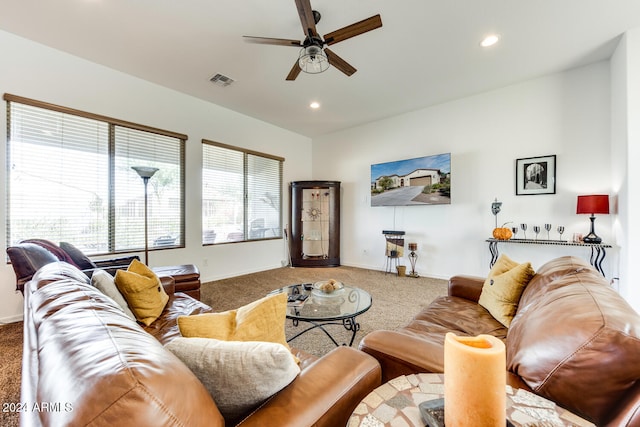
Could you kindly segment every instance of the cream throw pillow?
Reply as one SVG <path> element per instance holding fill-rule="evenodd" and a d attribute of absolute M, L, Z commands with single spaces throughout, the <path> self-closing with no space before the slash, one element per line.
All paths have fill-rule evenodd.
<path fill-rule="evenodd" d="M 280 344 L 265 342 L 253 342 L 223 341 L 205 338 L 190 338 L 178 337 L 167 344 L 166 348 L 183 361 L 200 380 L 208 391 L 225 419 L 226 425 L 234 425 L 265 401 L 293 381 L 301 370 L 289 350 Z"/>
<path fill-rule="evenodd" d="M 133 320 L 136 320 L 135 316 L 130 309 L 125 299 L 120 292 L 115 284 L 114 278 L 110 274 L 103 270 L 95 270 L 92 275 L 91 279 L 92 285 L 102 292 L 104 294 L 114 300 L 115 303 L 123 310 L 125 314 Z"/>
<path fill-rule="evenodd" d="M 287 302 L 287 293 L 282 293 L 267 296 L 237 309 L 219 313 L 207 313 L 189 316 L 180 316 L 177 320 L 181 335 L 187 337 L 213 338 L 228 341 L 258 341 L 278 343 L 288 348 L 285 332 L 285 325 Z"/>
<path fill-rule="evenodd" d="M 115 284 L 126 300 L 130 308 L 138 321 L 148 326 L 158 318 L 164 309 L 169 298 L 164 289 L 157 275 L 144 264 L 134 259 L 126 271 L 117 269 L 115 277 Z"/>
<path fill-rule="evenodd" d="M 492 316 L 506 327 L 510 326 L 511 321 L 515 315 L 517 310 L 520 298 L 525 288 L 535 273 L 529 262 L 520 264 L 512 260 L 503 254 L 499 258 L 490 271 L 488 276 L 483 285 L 482 291 L 479 300 L 479 304 L 489 311 Z"/>

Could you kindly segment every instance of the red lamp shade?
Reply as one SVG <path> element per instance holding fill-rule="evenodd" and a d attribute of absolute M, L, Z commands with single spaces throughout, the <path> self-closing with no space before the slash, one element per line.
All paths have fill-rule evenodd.
<path fill-rule="evenodd" d="M 577 205 L 576 214 L 609 214 L 609 195 L 585 195 L 583 196 L 577 196 Z"/>

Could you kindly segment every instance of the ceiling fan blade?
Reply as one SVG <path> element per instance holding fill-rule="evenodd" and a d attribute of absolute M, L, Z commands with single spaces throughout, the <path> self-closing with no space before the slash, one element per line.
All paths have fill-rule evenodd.
<path fill-rule="evenodd" d="M 340 57 L 334 53 L 334 52 L 327 48 L 324 49 L 330 64 L 348 76 L 350 76 L 356 72 L 357 70 Z"/>
<path fill-rule="evenodd" d="M 271 38 L 264 37 L 244 36 L 242 37 L 248 42 L 260 44 L 276 45 L 287 46 L 294 46 L 299 47 L 303 45 L 300 41 L 291 39 Z"/>
<path fill-rule="evenodd" d="M 310 3 L 310 0 L 295 0 L 302 26 L 305 36 L 318 36 L 315 24 L 315 21 Z"/>
<path fill-rule="evenodd" d="M 325 42 L 327 45 L 331 45 L 369 31 L 382 27 L 382 22 L 380 14 L 376 15 L 358 22 L 329 33 L 324 36 Z"/>
<path fill-rule="evenodd" d="M 296 61 L 286 78 L 287 81 L 291 81 L 295 80 L 300 73 L 301 69 L 298 63 L 298 59 Z"/>

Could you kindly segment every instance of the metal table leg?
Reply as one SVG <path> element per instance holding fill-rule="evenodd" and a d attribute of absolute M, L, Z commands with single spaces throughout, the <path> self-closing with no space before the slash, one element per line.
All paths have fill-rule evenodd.
<path fill-rule="evenodd" d="M 287 340 L 288 343 L 307 332 L 312 330 L 318 328 L 327 335 L 336 346 L 340 346 L 340 345 L 324 326 L 329 325 L 341 325 L 348 331 L 352 332 L 350 341 L 348 345 L 351 347 L 354 341 L 356 333 L 360 330 L 360 324 L 356 321 L 355 316 L 342 319 L 342 322 L 334 321 L 325 321 L 327 322 L 296 319 L 292 319 L 292 323 L 296 328 L 301 321 L 311 324 L 309 327 L 299 332 Z M 342 345 L 346 346 L 348 344 L 344 343 Z"/>
<path fill-rule="evenodd" d="M 598 246 L 592 246 L 591 251 L 590 264 L 599 271 L 602 275 L 606 277 L 606 276 L 602 267 L 602 264 L 606 254 L 605 248 Z"/>
<path fill-rule="evenodd" d="M 489 244 L 489 250 L 491 254 L 490 268 L 492 268 L 496 262 L 498 258 L 499 254 L 498 247 L 498 242 L 496 241 L 490 241 Z"/>

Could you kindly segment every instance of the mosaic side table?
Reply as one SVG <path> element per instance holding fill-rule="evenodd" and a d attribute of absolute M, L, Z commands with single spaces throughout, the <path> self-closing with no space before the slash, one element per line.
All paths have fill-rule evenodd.
<path fill-rule="evenodd" d="M 348 422 L 348 427 L 424 427 L 425 423 L 422 418 L 418 406 L 422 402 L 443 397 L 444 393 L 444 374 L 425 373 L 402 376 L 393 379 L 377 388 L 364 398 L 354 411 Z M 507 406 L 507 418 L 517 427 L 529 425 L 543 425 L 551 427 L 575 426 L 580 427 L 595 427 L 593 424 L 558 406 L 553 402 L 524 390 L 514 389 L 510 386 L 506 386 Z"/>

